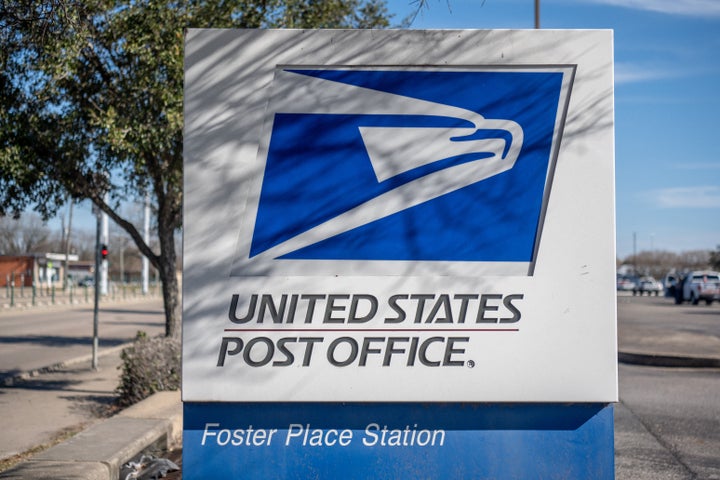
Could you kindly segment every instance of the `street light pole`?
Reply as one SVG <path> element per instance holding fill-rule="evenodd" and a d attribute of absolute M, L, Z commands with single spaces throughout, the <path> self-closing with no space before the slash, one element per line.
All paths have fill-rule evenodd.
<path fill-rule="evenodd" d="M 637 276 L 637 249 L 636 232 L 633 232 L 633 274 Z"/>
<path fill-rule="evenodd" d="M 96 216 L 96 237 L 95 260 L 94 300 L 93 319 L 93 332 L 92 355 L 92 370 L 98 370 L 98 350 L 99 338 L 98 334 L 99 326 L 99 313 L 100 287 L 101 277 L 100 273 L 102 261 L 101 256 L 101 228 L 102 230 L 101 212 L 96 207 L 93 209 Z"/>
<path fill-rule="evenodd" d="M 63 291 L 67 291 L 68 287 L 70 275 L 69 274 L 69 264 L 70 242 L 72 228 L 73 210 L 73 202 L 70 198 L 69 207 L 69 215 L 67 229 L 66 231 L 63 227 L 65 256 L 64 265 Z"/>

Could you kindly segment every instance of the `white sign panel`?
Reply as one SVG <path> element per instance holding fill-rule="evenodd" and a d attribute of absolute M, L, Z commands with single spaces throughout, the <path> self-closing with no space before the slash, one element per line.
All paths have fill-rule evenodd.
<path fill-rule="evenodd" d="M 612 34 L 606 31 L 270 31 L 190 30 L 186 46 L 183 396 L 185 401 L 549 401 L 606 402 L 617 400 L 615 293 Z"/>

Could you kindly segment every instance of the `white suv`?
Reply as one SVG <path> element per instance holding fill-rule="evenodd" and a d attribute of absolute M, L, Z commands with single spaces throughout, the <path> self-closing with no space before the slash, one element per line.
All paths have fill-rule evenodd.
<path fill-rule="evenodd" d="M 681 303 L 686 300 L 695 305 L 702 299 L 709 305 L 715 300 L 720 299 L 720 273 L 712 271 L 693 271 L 686 276 L 682 283 L 682 297 L 676 295 L 676 303 Z"/>

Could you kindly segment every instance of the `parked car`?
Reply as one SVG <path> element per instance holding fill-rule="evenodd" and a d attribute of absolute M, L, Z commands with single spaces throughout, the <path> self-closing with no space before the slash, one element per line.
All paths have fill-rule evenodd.
<path fill-rule="evenodd" d="M 78 281 L 77 285 L 81 287 L 93 287 L 94 285 L 94 278 L 90 276 L 87 276 L 82 279 Z"/>
<path fill-rule="evenodd" d="M 682 281 L 682 288 L 676 288 L 675 304 L 679 304 L 684 301 L 688 301 L 694 305 L 698 304 L 700 300 L 704 300 L 709 306 L 715 300 L 720 300 L 720 273 L 713 271 L 692 271 Z"/>
<path fill-rule="evenodd" d="M 635 284 L 633 291 L 633 295 L 637 294 L 642 295 L 646 292 L 649 296 L 653 295 L 657 296 L 663 291 L 663 287 L 661 283 L 657 281 L 654 277 L 648 276 L 642 276 Z"/>
<path fill-rule="evenodd" d="M 630 291 L 634 289 L 636 284 L 636 279 L 626 276 L 617 276 L 617 291 Z"/>

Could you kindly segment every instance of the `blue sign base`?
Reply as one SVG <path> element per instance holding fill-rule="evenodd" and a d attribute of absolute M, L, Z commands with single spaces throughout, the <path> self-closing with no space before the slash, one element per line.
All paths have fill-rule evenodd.
<path fill-rule="evenodd" d="M 254 479 L 545 479 L 614 479 L 614 425 L 612 404 L 515 404 L 321 403 L 184 403 L 183 478 L 188 480 L 213 478 Z"/>

